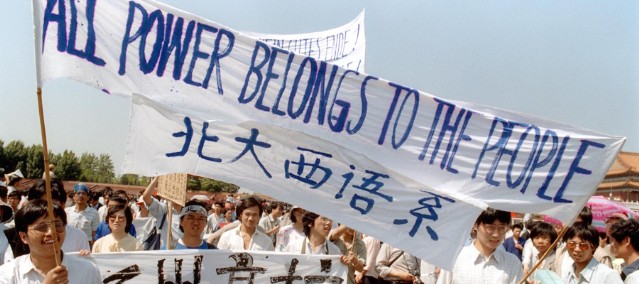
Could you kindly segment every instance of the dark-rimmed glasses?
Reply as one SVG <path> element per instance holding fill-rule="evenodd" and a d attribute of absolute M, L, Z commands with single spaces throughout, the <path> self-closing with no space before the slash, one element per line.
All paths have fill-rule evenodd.
<path fill-rule="evenodd" d="M 50 224 L 49 222 L 44 222 L 36 225 L 28 229 L 44 234 L 49 230 Z M 63 222 L 58 221 L 54 223 L 55 225 L 55 231 L 58 233 L 64 233 L 65 231 L 65 226 Z"/>

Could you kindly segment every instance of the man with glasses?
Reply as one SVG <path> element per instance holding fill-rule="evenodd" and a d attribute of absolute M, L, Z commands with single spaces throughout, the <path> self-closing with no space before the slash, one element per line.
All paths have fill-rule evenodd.
<path fill-rule="evenodd" d="M 16 228 L 19 234 L 21 241 L 29 246 L 31 253 L 20 256 L 10 263 L 0 266 L 0 283 L 102 283 L 98 267 L 93 263 L 79 256 L 63 254 L 61 247 L 65 239 L 66 214 L 64 210 L 56 204 L 52 207 L 55 220 L 54 227 L 49 223 L 47 201 L 41 200 L 34 200 L 27 203 L 16 214 Z M 59 267 L 56 262 L 56 254 L 62 260 Z M 59 241 L 54 242 L 54 237 Z"/>
<path fill-rule="evenodd" d="M 68 224 L 73 227 L 80 229 L 86 234 L 90 244 L 93 244 L 97 228 L 100 222 L 98 213 L 95 209 L 88 206 L 88 201 L 90 193 L 89 188 L 84 183 L 79 183 L 74 186 L 74 194 L 73 198 L 75 205 L 65 209 L 67 217 Z"/>
<path fill-rule="evenodd" d="M 502 249 L 498 249 L 504 239 L 506 233 L 509 229 L 509 225 L 511 221 L 511 216 L 509 212 L 488 208 L 481 213 L 473 226 L 472 230 L 476 233 L 476 237 L 471 244 L 463 248 L 457 258 L 452 271 L 446 271 L 442 270 L 438 279 L 438 284 L 442 284 L 457 283 L 461 284 L 470 283 L 493 283 L 497 284 L 504 283 L 517 283 L 523 278 L 522 265 L 518 258 L 514 255 Z"/>

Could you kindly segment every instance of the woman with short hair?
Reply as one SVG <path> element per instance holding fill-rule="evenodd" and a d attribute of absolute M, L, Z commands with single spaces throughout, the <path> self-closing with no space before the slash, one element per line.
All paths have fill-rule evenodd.
<path fill-rule="evenodd" d="M 116 252 L 135 251 L 139 251 L 143 250 L 142 244 L 135 238 L 129 234 L 133 218 L 132 210 L 127 206 L 123 204 L 114 204 L 116 205 L 109 206 L 105 220 L 108 224 L 111 233 L 97 240 L 93 246 L 92 253 Z"/>

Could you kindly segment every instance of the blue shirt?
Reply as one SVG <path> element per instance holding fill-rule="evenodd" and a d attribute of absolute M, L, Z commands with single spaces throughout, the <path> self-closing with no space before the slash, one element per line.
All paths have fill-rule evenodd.
<path fill-rule="evenodd" d="M 201 245 L 198 247 L 188 247 L 184 245 L 179 241 L 176 244 L 175 250 L 192 249 L 217 249 L 215 246 L 211 245 L 204 241 L 202 241 Z M 164 246 L 162 249 L 166 249 Z"/>
<path fill-rule="evenodd" d="M 515 255 L 519 258 L 520 262 L 522 259 L 522 251 L 516 248 L 515 246 L 514 237 L 510 237 L 504 240 L 503 246 L 505 250 Z M 518 243 L 523 247 L 525 240 L 525 239 L 521 237 L 518 239 Z"/>
<path fill-rule="evenodd" d="M 97 229 L 96 232 L 95 240 L 97 240 L 111 233 L 110 229 L 107 224 L 105 220 L 99 224 Z M 135 226 L 131 223 L 129 234 L 134 237 L 136 237 L 136 233 Z"/>

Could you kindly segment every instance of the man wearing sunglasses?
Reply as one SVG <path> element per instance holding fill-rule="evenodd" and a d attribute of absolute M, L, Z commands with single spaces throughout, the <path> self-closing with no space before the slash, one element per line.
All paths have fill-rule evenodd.
<path fill-rule="evenodd" d="M 506 233 L 509 229 L 509 225 L 511 221 L 511 216 L 509 212 L 488 208 L 481 213 L 473 226 L 472 230 L 476 233 L 476 237 L 471 244 L 463 248 L 457 258 L 452 271 L 441 271 L 437 284 L 464 283 L 493 283 L 497 284 L 516 283 L 523 278 L 522 265 L 518 258 L 514 255 L 502 249 L 496 249 L 501 245 Z"/>
<path fill-rule="evenodd" d="M 619 284 L 623 283 L 619 275 L 613 270 L 604 264 L 597 261 L 593 256 L 595 250 L 599 244 L 599 235 L 596 229 L 592 226 L 588 226 L 581 223 L 577 223 L 568 229 L 564 237 L 568 254 L 574 261 L 572 265 L 567 269 L 563 270 L 561 277 L 564 283 L 594 283 Z"/>
<path fill-rule="evenodd" d="M 17 212 L 15 217 L 17 230 L 22 242 L 28 245 L 30 249 L 30 253 L 19 257 L 4 265 L 0 266 L 0 283 L 102 283 L 98 268 L 94 263 L 75 255 L 66 255 L 60 250 L 65 238 L 66 215 L 64 210 L 56 204 L 53 208 L 55 219 L 53 227 L 49 221 L 48 214 L 47 201 L 41 200 L 35 200 L 27 202 L 24 207 Z M 56 265 L 56 253 L 61 258 L 61 266 Z M 54 242 L 54 237 L 59 241 Z"/>

